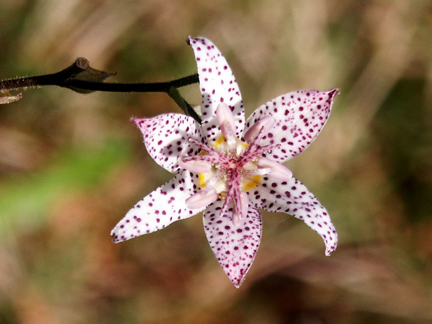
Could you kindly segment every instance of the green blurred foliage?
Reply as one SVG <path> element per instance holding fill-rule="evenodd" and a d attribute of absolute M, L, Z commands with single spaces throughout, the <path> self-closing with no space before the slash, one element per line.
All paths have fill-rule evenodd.
<path fill-rule="evenodd" d="M 76 192 L 85 192 L 99 185 L 103 180 L 104 175 L 114 166 L 127 159 L 129 155 L 127 143 L 123 143 L 116 141 L 111 141 L 96 149 L 74 148 L 58 152 L 56 157 L 50 164 L 39 171 L 22 177 L 15 176 L 3 181 L 0 187 L 0 201 L 2 220 L 2 228 L 0 228 L 0 236 L 5 237 L 10 230 L 10 226 L 14 226 L 14 230 L 18 230 L 17 225 L 23 228 L 27 226 L 39 226 L 45 221 L 46 211 L 62 197 L 72 195 Z"/>
<path fill-rule="evenodd" d="M 108 81 L 131 82 L 167 81 L 195 73 L 196 67 L 192 51 L 185 42 L 188 35 L 209 37 L 227 58 L 240 85 L 248 115 L 260 104 L 280 94 L 302 88 L 341 89 L 329 122 L 314 144 L 303 154 L 288 163 L 297 178 L 304 182 L 328 209 L 341 237 L 338 250 L 326 259 L 321 239 L 301 222 L 285 215 L 265 213 L 263 240 L 256 259 L 241 289 L 234 289 L 216 261 L 206 241 L 199 216 L 172 225 L 165 230 L 117 245 L 111 243 L 110 231 L 134 203 L 170 178 L 145 152 L 140 132 L 129 122 L 130 116 L 147 117 L 179 110 L 168 96 L 161 94 L 122 94 L 96 93 L 82 95 L 56 87 L 24 90 L 21 101 L 0 106 L 0 323 L 260 323 L 403 324 L 432 323 L 432 132 L 432 4 L 428 1 L 339 0 L 150 1 L 19 0 L 0 2 L 0 75 L 2 79 L 55 72 L 68 66 L 79 56 L 87 57 L 94 69 L 119 73 Z M 197 84 L 180 90 L 190 103 L 201 103 Z"/>

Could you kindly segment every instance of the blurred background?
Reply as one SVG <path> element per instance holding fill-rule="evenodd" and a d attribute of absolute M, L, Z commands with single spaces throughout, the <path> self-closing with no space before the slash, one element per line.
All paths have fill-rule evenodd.
<path fill-rule="evenodd" d="M 261 104 L 281 94 L 298 89 L 342 89 L 326 128 L 308 150 L 287 164 L 327 208 L 340 235 L 339 247 L 331 257 L 325 257 L 323 240 L 302 222 L 284 214 L 264 213 L 263 240 L 254 263 L 240 289 L 234 288 L 216 261 L 206 240 L 200 215 L 171 225 L 165 230 L 116 245 L 111 243 L 110 230 L 138 200 L 172 177 L 146 154 L 140 132 L 129 122 L 130 116 L 147 117 L 180 110 L 166 94 L 126 94 L 96 93 L 81 95 L 63 88 L 51 87 L 24 91 L 21 101 L 0 107 L 0 323 L 46 324 L 123 323 L 245 323 L 294 324 L 432 323 L 432 2 L 425 0 L 303 0 L 244 0 L 240 1 L 166 0 L 121 1 L 51 0 L 18 0 L 0 2 L 0 79 L 57 72 L 71 64 L 79 55 L 88 58 L 93 68 L 119 73 L 107 81 L 128 82 L 151 82 L 171 80 L 196 73 L 194 54 L 185 41 L 188 35 L 209 37 L 226 57 L 240 85 L 248 115 Z M 202 101 L 196 84 L 180 90 L 189 102 L 197 105 Z"/>

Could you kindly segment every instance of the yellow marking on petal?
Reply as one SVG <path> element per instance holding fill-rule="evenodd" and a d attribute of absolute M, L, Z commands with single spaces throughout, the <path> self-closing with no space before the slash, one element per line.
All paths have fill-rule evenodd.
<path fill-rule="evenodd" d="M 220 136 L 216 142 L 214 144 L 215 148 L 216 147 L 223 143 L 225 139 L 224 138 L 223 136 Z"/>
<path fill-rule="evenodd" d="M 200 155 L 204 155 L 208 153 L 204 150 L 203 150 L 199 152 Z"/>
<path fill-rule="evenodd" d="M 221 192 L 219 195 L 220 198 L 222 199 L 226 198 L 227 194 L 226 192 Z"/>
<path fill-rule="evenodd" d="M 258 185 L 259 184 L 260 184 L 261 177 L 260 175 L 256 175 L 252 177 L 252 181 L 250 181 L 244 184 L 243 190 L 246 191 L 248 191 L 252 189 Z"/>
<path fill-rule="evenodd" d="M 204 173 L 200 173 L 199 176 L 199 184 L 201 188 L 205 188 L 206 186 L 205 179 L 205 175 Z"/>
<path fill-rule="evenodd" d="M 241 146 L 245 147 L 245 148 L 249 147 L 249 144 L 245 142 L 241 142 Z"/>
<path fill-rule="evenodd" d="M 249 182 L 244 185 L 244 190 L 245 192 L 250 190 L 254 188 L 254 187 L 258 184 L 252 181 Z"/>

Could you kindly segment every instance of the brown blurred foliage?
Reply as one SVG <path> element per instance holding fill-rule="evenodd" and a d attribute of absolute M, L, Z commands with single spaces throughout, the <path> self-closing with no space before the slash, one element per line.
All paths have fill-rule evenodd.
<path fill-rule="evenodd" d="M 324 257 L 324 246 L 318 235 L 294 218 L 280 214 L 264 214 L 263 241 L 255 261 L 241 289 L 235 289 L 220 268 L 207 243 L 199 216 L 174 224 L 162 231 L 117 245 L 111 244 L 109 232 L 135 202 L 170 178 L 145 152 L 139 131 L 128 121 L 131 116 L 150 116 L 179 110 L 165 94 L 123 94 L 95 93 L 83 95 L 55 87 L 24 91 L 21 101 L 0 107 L 0 323 L 44 324 L 49 323 L 264 323 L 329 324 L 388 323 L 432 323 L 432 107 L 432 3 L 420 0 L 325 0 L 159 1 L 16 0 L 0 2 L 0 79 L 55 72 L 71 64 L 79 55 L 88 58 L 95 69 L 119 72 L 114 81 L 131 82 L 166 81 L 195 73 L 196 68 L 192 51 L 185 43 L 187 35 L 209 37 L 226 56 L 240 84 L 248 115 L 260 104 L 280 94 L 303 88 L 326 90 L 337 86 L 341 89 L 328 124 L 311 148 L 288 164 L 296 176 L 310 188 L 328 209 L 341 237 L 338 250 L 329 258 Z M 190 103 L 199 104 L 201 99 L 196 85 L 181 90 Z"/>

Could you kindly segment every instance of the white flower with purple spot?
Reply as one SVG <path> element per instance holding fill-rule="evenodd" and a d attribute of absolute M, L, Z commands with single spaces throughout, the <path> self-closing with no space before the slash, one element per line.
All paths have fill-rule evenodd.
<path fill-rule="evenodd" d="M 138 202 L 116 226 L 111 234 L 115 243 L 159 230 L 178 220 L 184 219 L 202 212 L 205 232 L 210 245 L 219 263 L 235 286 L 240 286 L 255 257 L 261 240 L 262 220 L 259 209 L 275 212 L 284 212 L 302 220 L 322 237 L 326 246 L 326 256 L 335 250 L 337 245 L 337 233 L 326 210 L 309 190 L 299 181 L 292 177 L 292 172 L 282 164 L 305 150 L 321 131 L 329 116 L 333 100 L 339 90 L 335 89 L 325 92 L 306 90 L 291 92 L 276 98 L 261 106 L 245 121 L 242 99 L 237 83 L 225 59 L 213 43 L 204 38 L 188 38 L 195 53 L 203 102 L 201 107 L 202 121 L 201 126 L 191 117 L 178 114 L 166 114 L 146 119 L 132 119 L 143 133 L 145 146 L 152 157 L 160 166 L 175 174 L 174 178 Z"/>

